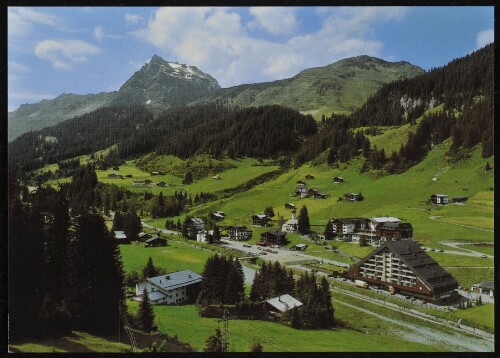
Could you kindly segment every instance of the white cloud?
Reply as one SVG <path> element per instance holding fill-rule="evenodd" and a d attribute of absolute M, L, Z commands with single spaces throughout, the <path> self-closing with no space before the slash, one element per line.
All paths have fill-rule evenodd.
<path fill-rule="evenodd" d="M 494 31 L 495 30 L 492 29 L 488 30 L 482 31 L 477 34 L 476 41 L 477 47 L 478 49 L 483 47 L 490 43 L 494 43 Z"/>
<path fill-rule="evenodd" d="M 94 34 L 93 32 L 95 38 L 100 41 L 101 40 L 104 38 L 105 34 L 104 30 L 103 30 L 102 26 L 98 25 L 100 26 L 95 27 L 94 32 Z"/>
<path fill-rule="evenodd" d="M 34 25 L 41 25 L 56 28 L 58 28 L 62 26 L 60 18 L 55 15 L 48 14 L 22 7 L 11 7 L 8 11 L 8 15 L 7 19 L 8 23 L 8 32 L 9 36 L 24 37 L 28 36 L 32 32 Z"/>
<path fill-rule="evenodd" d="M 80 40 L 45 40 L 37 44 L 35 48 L 35 55 L 42 59 L 51 61 L 53 66 L 57 69 L 71 69 L 73 63 L 89 61 L 88 60 L 87 56 L 95 54 L 99 52 L 99 48 Z"/>
<path fill-rule="evenodd" d="M 375 24 L 390 21 L 399 21 L 405 16 L 405 9 L 394 7 L 344 8 L 328 8 L 320 10 L 321 16 L 317 14 L 320 27 L 317 31 L 290 36 L 290 31 L 298 31 L 298 16 L 286 8 L 281 18 L 275 11 L 275 21 L 283 23 L 279 29 L 270 23 L 272 9 L 251 8 L 250 12 L 254 17 L 247 26 L 252 27 L 259 26 L 271 33 L 288 35 L 288 39 L 277 41 L 252 37 L 247 33 L 239 15 L 234 10 L 225 8 L 170 8 L 158 9 L 146 27 L 133 32 L 132 34 L 154 45 L 166 55 L 167 59 L 194 65 L 215 77 L 223 87 L 239 84 L 273 80 L 292 76 L 306 68 L 323 66 L 350 56 L 363 55 L 380 56 L 384 43 L 369 38 L 373 33 Z M 287 19 L 286 14 L 294 16 Z"/>
<path fill-rule="evenodd" d="M 136 24 L 140 22 L 144 19 L 142 16 L 135 14 L 131 14 L 127 13 L 125 16 L 125 21 L 129 24 Z"/>
<path fill-rule="evenodd" d="M 8 61 L 8 69 L 11 70 L 24 73 L 31 72 L 32 72 L 32 69 L 29 67 L 25 65 L 12 61 Z"/>
<path fill-rule="evenodd" d="M 296 30 L 298 23 L 296 16 L 296 9 L 289 7 L 252 7 L 250 10 L 250 14 L 252 14 L 255 20 L 248 23 L 249 28 L 255 28 L 259 27 L 273 35 L 287 34 L 292 33 Z"/>

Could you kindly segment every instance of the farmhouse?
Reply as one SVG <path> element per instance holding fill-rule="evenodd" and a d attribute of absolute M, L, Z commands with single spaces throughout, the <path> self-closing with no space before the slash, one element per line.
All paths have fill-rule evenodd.
<path fill-rule="evenodd" d="M 269 244 L 276 245 L 281 245 L 285 244 L 285 239 L 286 233 L 283 232 L 277 229 L 274 229 L 267 232 L 262 233 L 261 236 L 261 241 L 269 245 Z"/>
<path fill-rule="evenodd" d="M 459 287 L 457 281 L 412 240 L 386 242 L 352 267 L 347 273 L 348 277 L 355 280 L 361 280 L 370 284 L 377 285 L 402 294 L 414 296 L 435 303 L 444 303 L 453 301 L 458 298 L 458 294 L 455 290 Z"/>
<path fill-rule="evenodd" d="M 288 209 L 296 209 L 296 208 L 295 204 L 291 203 L 285 203 L 285 208 Z"/>
<path fill-rule="evenodd" d="M 221 180 L 222 178 L 218 175 L 214 175 L 216 176 L 212 176 L 212 179 L 217 180 Z"/>
<path fill-rule="evenodd" d="M 298 228 L 298 220 L 296 216 L 296 212 L 294 209 L 292 212 L 292 218 L 288 220 L 282 225 L 282 229 L 280 229 L 284 232 L 296 232 Z"/>
<path fill-rule="evenodd" d="M 150 174 L 153 176 L 159 175 L 159 172 L 157 171 L 152 171 Z"/>
<path fill-rule="evenodd" d="M 196 238 L 197 233 L 201 232 L 205 228 L 205 224 L 203 220 L 199 218 L 190 218 L 187 223 L 187 231 L 188 237 L 193 239 Z"/>
<path fill-rule="evenodd" d="M 316 178 L 312 175 L 309 174 L 305 176 L 305 180 L 306 179 L 310 180 L 308 179 L 314 179 Z"/>
<path fill-rule="evenodd" d="M 488 295 L 493 297 L 494 295 L 494 282 L 491 280 L 486 280 L 488 281 L 484 281 L 479 284 L 475 284 L 471 286 L 471 291 L 475 293 L 478 293 Z"/>
<path fill-rule="evenodd" d="M 157 185 L 155 186 L 160 187 L 166 187 L 166 183 L 162 181 L 159 182 L 155 184 Z"/>
<path fill-rule="evenodd" d="M 122 178 L 122 175 L 112 172 L 113 173 L 108 174 L 108 177 L 111 178 Z"/>
<path fill-rule="evenodd" d="M 363 218 L 342 218 L 338 219 L 332 219 L 332 230 L 334 234 L 345 239 L 349 239 L 347 236 L 358 231 L 367 229 L 368 224 L 368 220 Z M 346 240 L 349 241 L 351 240 Z"/>
<path fill-rule="evenodd" d="M 130 239 L 128 239 L 124 231 L 114 231 L 114 236 L 115 240 L 119 243 L 130 243 Z"/>
<path fill-rule="evenodd" d="M 344 178 L 336 176 L 336 177 L 333 178 L 333 182 L 336 183 L 342 183 L 344 182 Z"/>
<path fill-rule="evenodd" d="M 136 285 L 136 300 L 142 300 L 143 291 L 146 289 L 150 300 L 152 304 L 175 304 L 187 301 L 196 297 L 200 288 L 200 284 L 202 280 L 202 276 L 189 270 L 184 270 L 146 279 L 148 280 L 141 282 Z"/>
<path fill-rule="evenodd" d="M 316 189 L 312 188 L 307 191 L 308 195 L 313 197 L 314 198 L 320 198 L 325 199 L 329 196 L 327 194 L 320 192 Z"/>
<path fill-rule="evenodd" d="M 196 239 L 198 242 L 207 243 L 209 242 L 210 238 L 214 237 L 213 236 L 213 230 L 208 231 L 204 230 L 200 230 L 196 235 Z"/>
<path fill-rule="evenodd" d="M 246 240 L 250 239 L 253 233 L 252 230 L 249 229 L 245 226 L 232 226 L 227 229 L 229 234 L 229 239 L 239 241 Z"/>
<path fill-rule="evenodd" d="M 150 238 L 145 241 L 145 247 L 152 247 L 165 246 L 167 245 L 167 241 L 165 238 L 159 237 L 152 237 L 154 238 Z"/>
<path fill-rule="evenodd" d="M 277 297 L 272 298 L 265 301 L 271 311 L 277 313 L 282 313 L 291 310 L 304 304 L 288 294 L 284 294 Z"/>
<path fill-rule="evenodd" d="M 345 194 L 344 195 L 344 196 L 347 200 L 352 201 L 357 201 L 359 196 L 358 194 L 354 193 L 347 193 Z"/>
<path fill-rule="evenodd" d="M 147 179 L 144 181 L 145 186 L 146 185 L 149 185 L 153 182 L 151 180 Z"/>
<path fill-rule="evenodd" d="M 468 197 L 466 196 L 458 196 L 460 197 L 456 197 L 452 198 L 452 202 L 456 203 L 460 203 L 464 202 L 468 200 Z"/>
<path fill-rule="evenodd" d="M 267 215 L 263 214 L 256 214 L 252 216 L 252 218 L 253 226 L 266 227 L 270 219 Z"/>
<path fill-rule="evenodd" d="M 439 205 L 443 205 L 448 204 L 449 201 L 448 196 L 447 194 L 433 194 L 430 200 L 432 204 Z"/>
<path fill-rule="evenodd" d="M 301 182 L 296 185 L 295 192 L 295 196 L 306 197 L 308 196 L 308 191 L 307 186 L 305 183 Z"/>
<path fill-rule="evenodd" d="M 135 186 L 143 186 L 145 185 L 145 181 L 132 181 L 132 184 Z"/>

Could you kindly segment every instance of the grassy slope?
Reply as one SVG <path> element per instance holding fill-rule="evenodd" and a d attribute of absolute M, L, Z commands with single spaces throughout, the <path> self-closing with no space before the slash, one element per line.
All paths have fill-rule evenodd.
<path fill-rule="evenodd" d="M 28 342 L 21 342 L 9 345 L 12 351 L 25 353 L 29 352 L 36 353 L 76 352 L 100 352 L 104 353 L 127 352 L 131 351 L 130 345 L 113 341 L 100 337 L 94 336 L 90 334 L 82 332 L 72 332 L 72 334 L 59 338 L 54 338 L 31 340 Z"/>
<path fill-rule="evenodd" d="M 383 335 L 373 334 L 368 335 L 357 331 L 346 329 L 324 330 L 298 330 L 273 322 L 232 320 L 229 322 L 230 338 L 230 351 L 243 352 L 248 351 L 254 339 L 262 344 L 266 352 L 278 351 L 306 352 L 323 351 L 321 352 L 336 351 L 433 351 L 434 347 L 402 340 L 391 336 L 391 342 L 390 349 L 387 344 L 387 337 L 384 333 L 388 327 L 385 323 L 379 320 L 361 318 L 349 309 L 339 306 L 336 310 L 336 316 L 342 320 L 348 320 L 354 326 L 359 328 L 363 326 L 373 328 Z M 161 331 L 173 336 L 177 334 L 180 340 L 189 343 L 198 350 L 203 350 L 206 338 L 213 334 L 218 324 L 217 319 L 199 317 L 197 309 L 194 305 L 184 305 L 182 306 L 155 306 L 156 323 Z M 128 311 L 137 312 L 138 306 L 137 302 L 128 301 Z"/>
<path fill-rule="evenodd" d="M 484 304 L 479 306 L 473 306 L 472 308 L 468 308 L 463 310 L 457 310 L 453 311 L 453 315 L 457 317 L 474 321 L 481 323 L 487 326 L 487 327 L 494 328 L 494 318 L 495 314 L 494 309 L 494 304 Z"/>

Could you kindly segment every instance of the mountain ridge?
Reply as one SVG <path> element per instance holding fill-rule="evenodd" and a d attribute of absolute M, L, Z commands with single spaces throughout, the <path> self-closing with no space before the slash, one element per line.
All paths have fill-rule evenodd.
<path fill-rule="evenodd" d="M 121 85 L 118 91 L 83 95 L 64 93 L 53 99 L 40 101 L 34 104 L 23 104 L 15 111 L 8 113 L 8 140 L 11 141 L 23 133 L 44 128 L 74 117 L 83 115 L 101 107 L 110 106 L 148 105 L 151 109 L 159 111 L 174 106 L 216 101 L 223 101 L 244 107 L 272 104 L 284 105 L 302 111 L 314 110 L 324 107 L 324 111 L 334 110 L 342 112 L 350 112 L 360 107 L 369 95 L 386 83 L 403 76 L 413 76 L 423 72 L 420 68 L 403 61 L 393 63 L 365 55 L 344 59 L 325 66 L 306 69 L 292 77 L 270 82 L 246 84 L 221 89 L 216 79 L 196 67 L 172 61 L 166 61 L 157 55 L 154 56 Z M 342 90 L 348 91 L 350 95 L 343 95 Z"/>

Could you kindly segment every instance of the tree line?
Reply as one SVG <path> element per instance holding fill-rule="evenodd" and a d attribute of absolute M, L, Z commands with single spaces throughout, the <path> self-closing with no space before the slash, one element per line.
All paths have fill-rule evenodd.
<path fill-rule="evenodd" d="M 120 302 L 124 299 L 123 284 L 123 269 L 120 253 L 102 217 L 94 210 L 70 211 L 69 200 L 62 191 L 51 188 L 38 188 L 36 192 L 28 195 L 19 195 L 22 191 L 15 174 L 10 174 L 9 187 L 9 290 L 8 294 L 9 306 L 9 332 L 11 339 L 33 338 L 69 332 L 73 330 L 81 330 L 98 334 L 108 334 L 116 332 L 119 317 L 118 310 Z"/>

